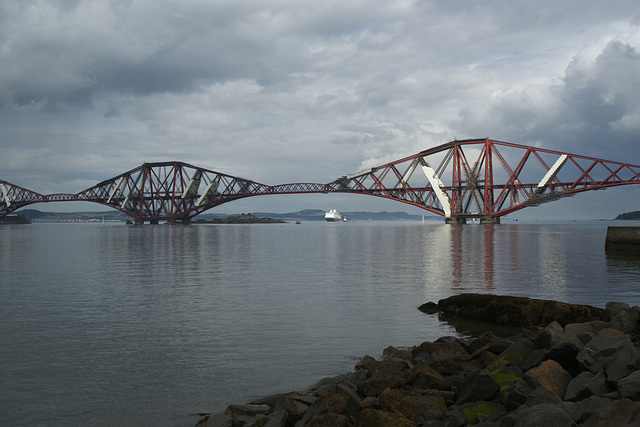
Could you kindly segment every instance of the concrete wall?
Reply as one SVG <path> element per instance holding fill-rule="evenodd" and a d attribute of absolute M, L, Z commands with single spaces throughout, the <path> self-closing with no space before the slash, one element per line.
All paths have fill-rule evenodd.
<path fill-rule="evenodd" d="M 640 227 L 620 227 L 616 226 L 607 228 L 607 234 L 605 242 L 605 249 L 615 251 L 629 251 L 640 252 Z"/>

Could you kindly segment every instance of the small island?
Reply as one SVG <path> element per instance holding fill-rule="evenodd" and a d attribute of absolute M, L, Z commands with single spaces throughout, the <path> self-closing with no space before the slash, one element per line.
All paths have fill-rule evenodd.
<path fill-rule="evenodd" d="M 0 219 L 0 224 L 31 224 L 31 220 L 30 222 L 29 219 L 22 215 L 16 214 L 9 214 L 4 217 Z"/>
<path fill-rule="evenodd" d="M 618 220 L 640 220 L 640 211 L 633 211 L 631 212 L 623 213 L 618 215 L 615 219 Z"/>
<path fill-rule="evenodd" d="M 258 217 L 249 213 L 248 215 L 243 213 L 236 216 L 230 216 L 226 218 L 214 218 L 210 220 L 199 219 L 193 222 L 199 224 L 205 223 L 206 224 L 246 224 L 279 223 L 287 223 L 284 221 L 267 217 Z"/>

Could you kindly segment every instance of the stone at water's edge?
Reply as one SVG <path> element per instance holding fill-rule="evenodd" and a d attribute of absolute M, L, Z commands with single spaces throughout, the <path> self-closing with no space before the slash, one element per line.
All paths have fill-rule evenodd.
<path fill-rule="evenodd" d="M 504 338 L 488 331 L 476 337 L 446 337 L 405 349 L 387 348 L 382 361 L 366 355 L 355 365 L 355 371 L 321 380 L 302 390 L 266 397 L 244 405 L 230 405 L 224 413 L 204 415 L 196 427 L 295 427 L 318 426 L 363 427 L 377 426 L 458 427 L 481 425 L 485 427 L 563 426 L 578 427 L 640 426 L 640 307 L 619 303 L 608 303 L 603 313 L 593 312 L 605 319 L 563 325 L 554 320 L 543 328 L 522 328 L 519 333 Z M 533 305 L 529 299 L 517 299 L 518 307 Z M 537 307 L 546 310 L 547 303 Z"/>
<path fill-rule="evenodd" d="M 440 312 L 444 318 L 461 319 L 471 319 L 501 325 L 524 327 L 545 326 L 555 320 L 563 326 L 570 323 L 579 323 L 597 320 L 605 320 L 605 309 L 584 305 L 569 304 L 551 300 L 542 300 L 523 297 L 490 295 L 486 294 L 461 294 L 440 300 L 437 304 L 429 302 L 419 307 L 421 311 L 430 314 Z"/>

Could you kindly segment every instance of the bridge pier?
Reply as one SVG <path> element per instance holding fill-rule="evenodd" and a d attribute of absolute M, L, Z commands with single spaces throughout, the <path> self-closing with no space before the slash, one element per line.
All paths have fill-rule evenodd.
<path fill-rule="evenodd" d="M 445 224 L 466 224 L 466 218 L 462 217 L 447 217 L 449 218 L 445 218 Z"/>
<path fill-rule="evenodd" d="M 480 224 L 500 224 L 500 217 L 482 217 L 484 218 L 480 218 Z"/>

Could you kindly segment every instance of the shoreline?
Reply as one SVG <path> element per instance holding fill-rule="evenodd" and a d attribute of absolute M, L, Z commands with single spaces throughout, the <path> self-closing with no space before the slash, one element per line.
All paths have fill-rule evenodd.
<path fill-rule="evenodd" d="M 274 427 L 305 426 L 437 426 L 448 427 L 472 425 L 491 427 L 552 425 L 582 426 L 640 425 L 640 308 L 617 302 L 609 302 L 604 309 L 534 299 L 474 294 L 464 294 L 429 304 L 431 315 L 448 316 L 447 321 L 458 318 L 487 320 L 488 312 L 510 327 L 519 319 L 521 331 L 506 338 L 488 330 L 472 338 L 444 337 L 407 348 L 386 347 L 380 361 L 366 354 L 356 364 L 353 371 L 321 380 L 303 389 L 264 397 L 245 404 L 230 404 L 223 413 L 201 414 L 197 427 L 248 426 Z M 484 309 L 477 313 L 470 313 L 469 307 L 478 308 L 479 298 Z M 446 314 L 445 307 L 457 307 Z"/>

